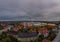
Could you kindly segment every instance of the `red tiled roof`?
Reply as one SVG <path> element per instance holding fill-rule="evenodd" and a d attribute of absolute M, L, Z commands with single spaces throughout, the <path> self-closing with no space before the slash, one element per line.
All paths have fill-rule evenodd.
<path fill-rule="evenodd" d="M 43 42 L 52 42 L 52 41 L 45 39 L 44 38 Z"/>
<path fill-rule="evenodd" d="M 47 29 L 39 29 L 38 32 L 45 33 L 49 32 L 48 31 Z"/>
<path fill-rule="evenodd" d="M 43 31 L 43 29 L 40 29 L 37 31 L 42 33 Z"/>

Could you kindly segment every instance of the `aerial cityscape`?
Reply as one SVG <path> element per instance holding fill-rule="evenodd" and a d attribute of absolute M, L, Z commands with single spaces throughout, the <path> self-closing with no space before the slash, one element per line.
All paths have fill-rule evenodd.
<path fill-rule="evenodd" d="M 59 27 L 58 24 L 59 23 L 49 22 L 45 22 L 47 21 L 44 22 L 39 21 L 41 22 L 38 21 L 30 21 L 32 22 L 28 21 L 23 22 L 25 21 L 21 22 L 23 21 L 2 21 L 4 22 L 0 21 L 0 42 L 52 42 L 55 38 L 58 33 L 58 32 L 60 28 L 57 27 Z"/>
<path fill-rule="evenodd" d="M 0 0 L 0 42 L 60 42 L 60 0 Z"/>

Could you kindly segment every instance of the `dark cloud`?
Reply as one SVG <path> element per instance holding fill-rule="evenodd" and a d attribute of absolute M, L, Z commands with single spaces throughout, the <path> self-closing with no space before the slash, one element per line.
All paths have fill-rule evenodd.
<path fill-rule="evenodd" d="M 39 21 L 44 20 L 51 21 L 55 20 L 56 21 L 60 20 L 59 17 L 60 19 L 60 0 L 0 0 L 0 20 L 30 20 L 28 19 L 35 20 L 41 20 Z"/>

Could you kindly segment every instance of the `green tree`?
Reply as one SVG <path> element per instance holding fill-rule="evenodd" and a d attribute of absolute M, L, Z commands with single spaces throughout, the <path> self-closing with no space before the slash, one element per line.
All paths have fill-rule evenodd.
<path fill-rule="evenodd" d="M 39 34 L 38 40 L 41 42 L 42 42 L 43 38 L 44 40 L 44 35 L 42 33 L 40 36 Z"/>
<path fill-rule="evenodd" d="M 2 37 L 3 38 L 7 37 L 7 32 L 2 32 L 1 38 Z"/>

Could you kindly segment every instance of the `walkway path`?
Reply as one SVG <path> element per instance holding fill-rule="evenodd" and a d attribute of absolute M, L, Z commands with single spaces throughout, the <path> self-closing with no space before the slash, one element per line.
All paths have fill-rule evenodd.
<path fill-rule="evenodd" d="M 53 42 L 60 42 L 60 29 L 56 37 Z"/>

